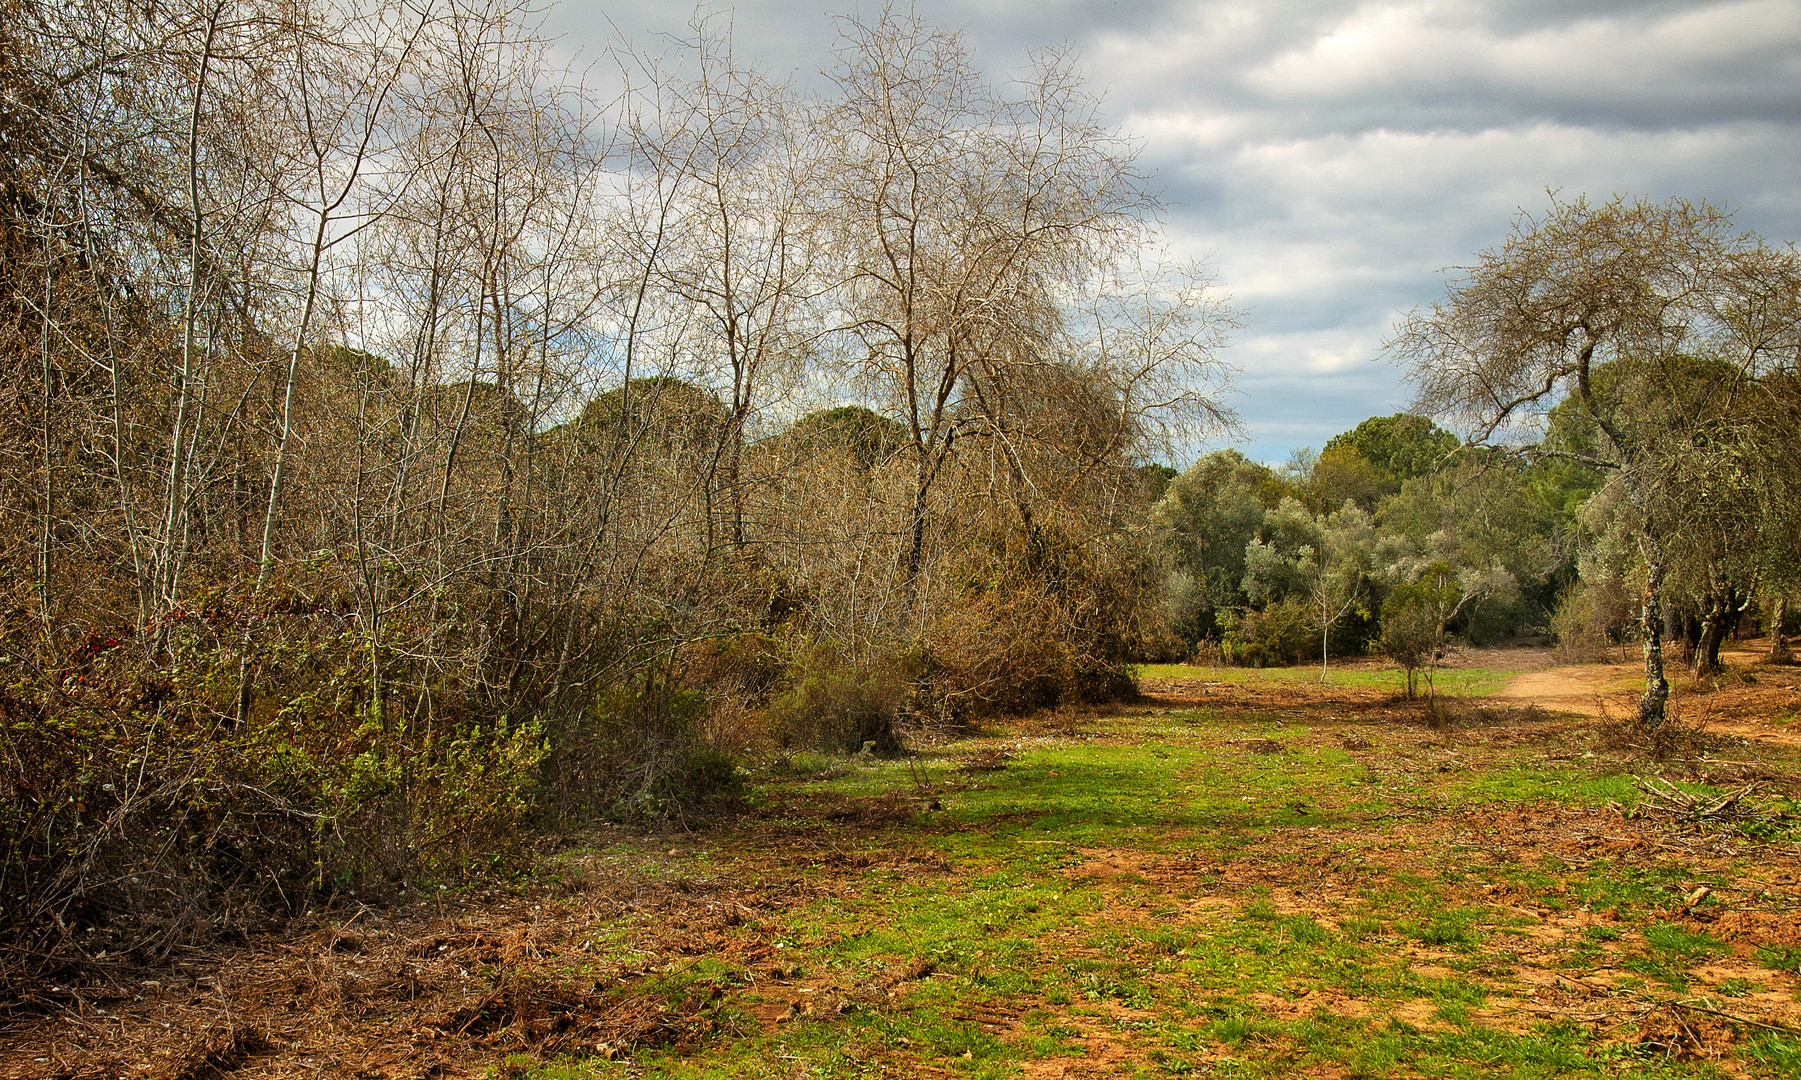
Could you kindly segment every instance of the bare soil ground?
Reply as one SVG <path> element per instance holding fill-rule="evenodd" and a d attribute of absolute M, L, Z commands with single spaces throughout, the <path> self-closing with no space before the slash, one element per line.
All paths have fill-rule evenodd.
<path fill-rule="evenodd" d="M 1717 677 L 1691 678 L 1673 660 L 1670 666 L 1675 692 L 1671 708 L 1677 718 L 1721 735 L 1786 746 L 1801 746 L 1801 667 L 1764 663 L 1768 645 L 1760 640 L 1727 645 L 1721 652 L 1726 671 Z M 1533 704 L 1550 712 L 1595 717 L 1625 717 L 1634 714 L 1643 684 L 1643 665 L 1634 662 L 1566 665 L 1523 671 L 1494 696 L 1497 700 Z"/>

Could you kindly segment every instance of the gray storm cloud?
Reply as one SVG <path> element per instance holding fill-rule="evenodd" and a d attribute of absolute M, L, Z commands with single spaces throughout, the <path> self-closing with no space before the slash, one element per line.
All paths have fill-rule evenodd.
<path fill-rule="evenodd" d="M 1801 0 L 1688 3 L 1643 2 L 1175 3 L 918 0 L 914 11 L 937 24 L 963 30 L 990 74 L 1006 73 L 1032 48 L 1073 46 L 1116 121 L 1133 134 L 1166 204 L 1169 233 L 1180 254 L 1206 261 L 1249 316 L 1229 355 L 1242 372 L 1237 399 L 1252 456 L 1274 461 L 1407 401 L 1399 373 L 1377 359 L 1396 316 L 1443 293 L 1442 272 L 1501 239 L 1516 211 L 1543 209 L 1547 192 L 1700 197 L 1736 209 L 1740 225 L 1779 242 L 1801 237 Z M 874 19 L 880 4 L 749 1 L 730 6 L 739 58 L 810 87 L 825 87 L 837 26 L 828 11 Z M 649 2 L 600 6 L 563 0 L 547 12 L 546 29 L 591 56 L 621 33 L 643 48 L 682 30 L 690 10 Z"/>

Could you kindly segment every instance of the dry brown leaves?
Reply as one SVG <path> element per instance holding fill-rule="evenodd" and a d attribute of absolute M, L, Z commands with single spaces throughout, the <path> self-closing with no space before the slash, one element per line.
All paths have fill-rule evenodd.
<path fill-rule="evenodd" d="M 649 1045 L 680 1045 L 706 1035 L 714 1025 L 706 1006 L 724 988 L 680 979 L 697 957 L 714 957 L 752 969 L 772 955 L 759 916 L 812 897 L 812 888 L 790 879 L 747 886 L 716 880 L 635 878 L 612 874 L 569 887 L 463 901 L 444 911 L 425 903 L 386 913 L 364 908 L 337 926 L 321 925 L 224 956 L 206 956 L 124 987 L 88 986 L 51 990 L 40 1015 L 18 1017 L 0 1037 L 0 1079 L 127 1077 L 184 1080 L 223 1075 L 278 1077 L 332 1073 L 374 1078 L 478 1075 L 506 1054 L 580 1051 L 606 1054 Z M 599 947 L 598 937 L 627 934 L 629 948 Z"/>

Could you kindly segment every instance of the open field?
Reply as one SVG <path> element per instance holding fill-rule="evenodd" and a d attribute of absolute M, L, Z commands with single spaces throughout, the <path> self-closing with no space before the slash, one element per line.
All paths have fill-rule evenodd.
<path fill-rule="evenodd" d="M 598 830 L 552 858 L 534 879 L 380 909 L 346 901 L 272 938 L 151 973 L 122 966 L 77 986 L 47 988 L 0 1033 L 0 1074 L 8 1077 L 523 1076 L 576 1080 L 634 1077 L 1553 1076 L 1801 1076 L 1801 747 L 1793 742 L 1801 669 L 1756 667 L 1679 695 L 1680 715 L 1719 726 L 1659 765 L 1608 744 L 1595 720 L 1471 692 L 1505 692 L 1520 676 L 1493 667 L 1464 669 L 1463 694 L 1432 706 L 1395 700 L 1392 672 L 1349 671 L 1324 685 L 1306 672 L 1148 671 L 1144 702 L 1104 713 L 1050 715 L 890 762 L 799 758 L 761 773 L 743 810 L 691 831 Z M 1752 793 L 1710 818 L 1691 822 L 1647 804 L 1633 777 L 1663 776 L 1689 792 Z"/>
<path fill-rule="evenodd" d="M 1391 664 L 1370 660 L 1346 661 L 1334 661 L 1323 674 L 1319 665 L 1285 668 L 1201 667 L 1178 664 L 1141 665 L 1138 672 L 1143 679 L 1176 684 L 1168 689 L 1180 694 L 1183 684 L 1205 685 L 1223 683 L 1248 686 L 1320 686 L 1401 692 L 1405 685 L 1405 674 Z M 1499 691 L 1521 673 L 1514 661 L 1523 658 L 1531 662 L 1542 661 L 1548 650 L 1534 650 L 1519 657 L 1493 653 L 1474 657 L 1470 666 L 1444 667 L 1420 674 L 1420 688 L 1424 692 L 1428 675 L 1436 692 L 1461 696 L 1491 694 Z"/>

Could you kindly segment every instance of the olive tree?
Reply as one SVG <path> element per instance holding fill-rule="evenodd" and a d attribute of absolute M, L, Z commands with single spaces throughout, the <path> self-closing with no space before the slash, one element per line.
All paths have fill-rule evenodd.
<path fill-rule="evenodd" d="M 1264 520 L 1269 539 L 1253 538 L 1245 548 L 1243 590 L 1254 604 L 1266 604 L 1284 597 L 1299 599 L 1305 604 L 1311 629 L 1319 636 L 1323 680 L 1327 672 L 1331 632 L 1353 611 L 1367 610 L 1371 572 L 1383 558 L 1384 539 L 1378 536 L 1371 516 L 1350 501 L 1333 513 L 1314 515 L 1293 497 L 1286 497 Z"/>
<path fill-rule="evenodd" d="M 1444 300 L 1408 316 L 1388 346 L 1389 354 L 1409 369 L 1420 411 L 1460 425 L 1472 444 L 1511 445 L 1550 409 L 1570 398 L 1600 434 L 1590 453 L 1563 451 L 1604 472 L 1630 508 L 1645 580 L 1640 611 L 1646 685 L 1639 704 L 1638 724 L 1648 732 L 1662 725 L 1669 688 L 1664 672 L 1662 612 L 1670 542 L 1688 509 L 1668 497 L 1668 479 L 1727 433 L 1708 427 L 1710 415 L 1677 393 L 1693 355 L 1713 356 L 1725 372 L 1724 391 L 1747 392 L 1795 358 L 1792 305 L 1782 299 L 1795 259 L 1735 230 L 1727 213 L 1707 204 L 1676 199 L 1661 203 L 1616 197 L 1600 204 L 1556 198 L 1542 217 L 1521 212 L 1502 246 L 1482 252 L 1451 284 Z M 1621 387 L 1616 395 L 1597 392 L 1603 371 Z"/>

